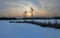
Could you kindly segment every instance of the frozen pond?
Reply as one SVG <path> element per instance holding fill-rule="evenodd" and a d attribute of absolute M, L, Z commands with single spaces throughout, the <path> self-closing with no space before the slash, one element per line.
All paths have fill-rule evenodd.
<path fill-rule="evenodd" d="M 24 23 L 9 23 L 9 21 L 7 20 L 3 21 L 0 21 L 0 38 L 60 38 L 60 29 L 48 28 L 49 27 L 44 28 L 46 27 L 41 27 L 36 25 Z M 60 21 L 59 19 L 59 21 L 57 20 L 59 23 Z M 54 22 L 53 19 L 52 21 Z M 35 21 L 37 21 L 36 19 Z M 39 22 L 40 22 L 40 21 L 39 20 Z"/>

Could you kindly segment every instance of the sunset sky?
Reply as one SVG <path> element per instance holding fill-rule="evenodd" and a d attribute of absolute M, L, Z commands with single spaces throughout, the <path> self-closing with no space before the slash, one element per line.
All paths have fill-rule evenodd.
<path fill-rule="evenodd" d="M 28 10 L 32 7 L 34 10 L 33 14 L 35 15 L 33 16 L 40 16 L 44 17 L 55 16 L 60 16 L 60 0 L 0 0 L 0 17 L 23 17 L 24 12 Z"/>

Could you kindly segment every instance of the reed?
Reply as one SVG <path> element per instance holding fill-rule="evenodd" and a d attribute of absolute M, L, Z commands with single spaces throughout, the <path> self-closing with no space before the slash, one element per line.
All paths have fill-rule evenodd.
<path fill-rule="evenodd" d="M 40 22 L 32 21 L 9 21 L 9 23 L 28 23 L 37 25 L 43 27 L 53 27 L 57 29 L 60 29 L 60 24 L 59 22 L 58 24 L 56 20 L 54 24 L 50 23 L 50 20 L 47 24 L 46 21 L 44 23 Z"/>

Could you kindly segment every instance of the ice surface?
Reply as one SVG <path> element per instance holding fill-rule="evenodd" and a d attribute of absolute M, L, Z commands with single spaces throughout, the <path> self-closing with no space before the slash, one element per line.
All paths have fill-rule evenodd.
<path fill-rule="evenodd" d="M 46 27 L 41 27 L 36 25 L 25 23 L 9 23 L 9 21 L 0 21 L 0 38 L 60 38 L 60 29 L 48 28 L 49 27 L 44 28 Z"/>

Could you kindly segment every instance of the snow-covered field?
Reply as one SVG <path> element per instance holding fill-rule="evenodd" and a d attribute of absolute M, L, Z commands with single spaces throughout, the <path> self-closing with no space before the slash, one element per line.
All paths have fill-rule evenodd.
<path fill-rule="evenodd" d="M 57 29 L 45 27 L 41 27 L 36 25 L 25 23 L 9 23 L 9 21 L 8 20 L 2 21 L 0 19 L 0 38 L 60 38 L 60 29 Z M 54 22 L 53 19 L 52 21 Z M 60 21 L 59 20 L 59 22 L 60 22 Z"/>

